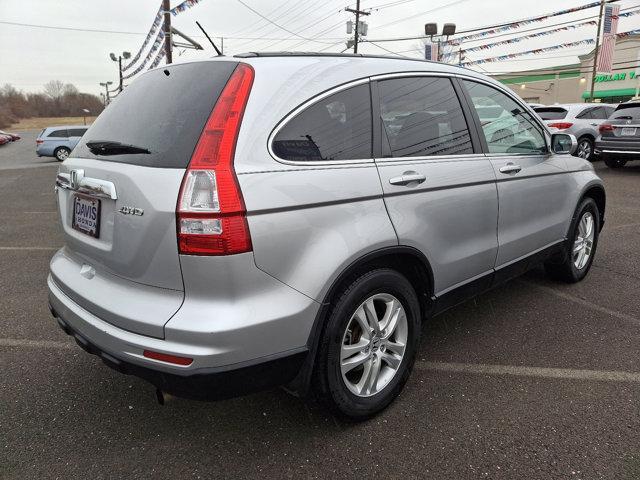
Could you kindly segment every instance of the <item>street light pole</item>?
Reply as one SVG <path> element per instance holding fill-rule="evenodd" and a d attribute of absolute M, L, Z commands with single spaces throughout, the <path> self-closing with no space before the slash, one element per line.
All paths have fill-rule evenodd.
<path fill-rule="evenodd" d="M 111 86 L 113 83 L 112 81 L 108 81 L 103 83 L 101 81 L 100 85 L 105 87 L 105 108 L 110 102 L 109 92 L 108 88 L 110 84 Z"/>
<path fill-rule="evenodd" d="M 122 92 L 123 88 L 123 83 L 122 64 L 122 57 L 120 54 L 118 57 L 119 81 L 119 92 Z"/>
<path fill-rule="evenodd" d="M 114 53 L 110 53 L 109 56 L 111 60 L 118 63 L 119 86 L 118 88 L 119 94 L 123 89 L 123 78 L 122 59 L 129 59 L 131 55 L 130 52 L 123 51 L 121 55 L 116 56 Z"/>

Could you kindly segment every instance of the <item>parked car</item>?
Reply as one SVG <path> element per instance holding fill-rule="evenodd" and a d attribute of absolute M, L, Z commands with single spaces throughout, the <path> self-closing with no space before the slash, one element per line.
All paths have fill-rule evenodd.
<path fill-rule="evenodd" d="M 640 159 L 640 102 L 629 102 L 618 105 L 608 120 L 600 125 L 599 129 L 600 135 L 597 140 L 595 146 L 596 150 L 602 157 L 606 165 L 611 168 L 620 168 L 625 166 L 628 161 Z"/>
<path fill-rule="evenodd" d="M 10 139 L 10 141 L 15 141 L 20 140 L 21 137 L 19 135 L 7 132 L 0 130 L 0 135 L 9 137 Z"/>
<path fill-rule="evenodd" d="M 615 109 L 615 105 L 599 104 L 564 104 L 559 105 L 539 107 L 534 109 L 543 120 L 546 125 L 554 132 L 560 131 L 574 135 L 578 141 L 578 147 L 575 154 L 579 157 L 589 160 L 593 160 L 594 152 L 594 143 L 599 134 L 598 128 L 601 123 L 604 122 Z"/>
<path fill-rule="evenodd" d="M 248 54 L 166 66 L 141 74 L 96 120 L 60 168 L 56 178 L 57 201 L 66 245 L 52 257 L 48 281 L 50 310 L 63 330 L 74 337 L 80 346 L 120 372 L 139 376 L 155 384 L 160 401 L 166 392 L 190 398 L 219 399 L 280 385 L 303 396 L 313 392 L 341 415 L 360 420 L 381 411 L 397 396 L 410 374 L 420 341 L 421 321 L 509 279 L 542 262 L 551 276 L 569 282 L 581 281 L 589 271 L 604 220 L 605 190 L 590 162 L 566 154 L 576 148 L 576 138 L 562 133 L 550 134 L 530 108 L 498 82 L 476 72 L 444 64 L 406 59 L 329 54 Z M 500 108 L 517 128 L 507 139 L 484 135 L 483 107 Z"/>
<path fill-rule="evenodd" d="M 38 136 L 36 140 L 36 152 L 38 156 L 47 156 L 54 157 L 59 161 L 64 161 L 69 155 L 73 149 L 87 130 L 88 126 L 55 126 L 43 129 Z"/>

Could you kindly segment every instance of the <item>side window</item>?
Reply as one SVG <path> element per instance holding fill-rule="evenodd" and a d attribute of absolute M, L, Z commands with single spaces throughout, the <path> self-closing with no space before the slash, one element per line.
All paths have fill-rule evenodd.
<path fill-rule="evenodd" d="M 609 117 L 607 110 L 603 107 L 597 107 L 593 109 L 591 117 L 593 119 L 605 119 Z"/>
<path fill-rule="evenodd" d="M 547 152 L 545 138 L 541 128 L 527 111 L 504 93 L 495 88 L 479 83 L 465 80 L 463 82 L 469 94 L 478 114 L 487 144 L 489 153 L 530 154 L 539 154 Z"/>
<path fill-rule="evenodd" d="M 50 133 L 47 137 L 62 138 L 66 138 L 68 137 L 68 133 L 66 129 L 64 130 L 56 130 Z"/>
<path fill-rule="evenodd" d="M 474 153 L 469 132 L 462 109 L 452 84 L 448 78 L 428 77 L 411 77 L 379 81 L 381 121 L 383 126 L 382 141 L 384 157 L 410 157 Z"/>
<path fill-rule="evenodd" d="M 273 151 L 279 158 L 294 161 L 353 160 L 372 158 L 372 117 L 369 84 L 353 87 L 329 96 L 313 104 L 290 120 L 277 134 L 273 142 Z"/>
<path fill-rule="evenodd" d="M 81 129 L 69 129 L 68 131 L 69 137 L 82 137 L 86 131 L 86 129 L 85 129 L 79 128 Z"/>
<path fill-rule="evenodd" d="M 577 119 L 586 119 L 601 118 L 597 116 L 596 117 L 598 108 L 588 108 L 590 109 L 586 109 L 576 116 Z"/>

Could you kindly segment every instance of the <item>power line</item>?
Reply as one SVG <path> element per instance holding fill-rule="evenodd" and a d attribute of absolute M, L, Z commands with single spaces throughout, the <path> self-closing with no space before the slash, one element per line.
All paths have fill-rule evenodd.
<path fill-rule="evenodd" d="M 432 13 L 432 12 L 443 9 L 466 2 L 471 0 L 455 0 L 444 5 L 427 10 L 401 19 L 390 22 L 378 26 L 375 28 L 383 28 L 400 23 L 418 17 L 422 16 L 428 13 Z"/>
<path fill-rule="evenodd" d="M 268 22 L 292 35 L 308 41 L 313 41 L 317 43 L 329 43 L 324 41 L 314 40 L 310 39 L 302 36 L 297 33 L 290 30 L 284 27 L 273 21 L 245 3 L 243 0 L 236 0 L 241 4 L 254 13 L 264 19 L 268 21 Z"/>

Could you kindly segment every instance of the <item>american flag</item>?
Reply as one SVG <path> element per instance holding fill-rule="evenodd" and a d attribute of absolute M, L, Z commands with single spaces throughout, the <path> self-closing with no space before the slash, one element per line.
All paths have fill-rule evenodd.
<path fill-rule="evenodd" d="M 618 25 L 618 17 L 620 9 L 620 5 L 605 5 L 605 11 L 603 27 L 603 39 L 598 53 L 597 70 L 600 73 L 611 73 Z"/>
<path fill-rule="evenodd" d="M 438 61 L 438 49 L 439 45 L 436 43 L 426 43 L 425 46 L 425 59 L 428 60 L 434 61 Z"/>

